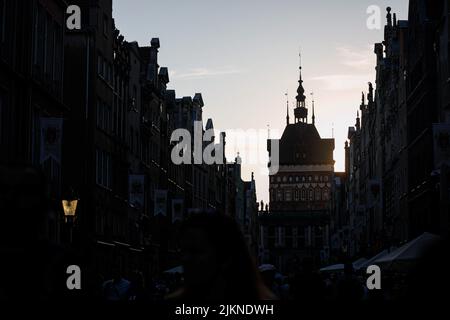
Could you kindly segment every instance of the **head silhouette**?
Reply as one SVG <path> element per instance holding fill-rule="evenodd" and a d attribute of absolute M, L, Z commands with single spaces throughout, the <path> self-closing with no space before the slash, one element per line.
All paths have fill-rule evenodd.
<path fill-rule="evenodd" d="M 184 298 L 195 300 L 227 300 L 238 301 L 255 300 L 263 298 L 263 287 L 259 278 L 259 274 L 247 248 L 246 242 L 236 222 L 225 215 L 200 213 L 192 216 L 183 223 L 180 234 L 180 243 L 185 276 Z"/>

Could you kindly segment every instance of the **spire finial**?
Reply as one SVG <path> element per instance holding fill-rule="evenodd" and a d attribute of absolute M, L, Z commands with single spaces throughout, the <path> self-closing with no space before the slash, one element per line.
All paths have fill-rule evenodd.
<path fill-rule="evenodd" d="M 315 125 L 315 107 L 314 92 L 311 92 L 312 102 L 312 124 Z"/>
<path fill-rule="evenodd" d="M 299 80 L 302 81 L 302 76 L 301 72 L 302 68 L 302 63 L 301 48 L 299 48 Z"/>
<path fill-rule="evenodd" d="M 287 117 L 286 115 L 287 125 L 291 124 L 290 123 L 289 112 L 289 104 L 288 89 L 286 93 L 285 92 L 286 100 L 286 105 Z"/>
<path fill-rule="evenodd" d="M 392 11 L 391 7 L 387 7 L 386 9 L 387 13 L 386 17 L 387 19 L 387 24 L 390 28 L 392 25 L 392 20 L 391 9 Z"/>

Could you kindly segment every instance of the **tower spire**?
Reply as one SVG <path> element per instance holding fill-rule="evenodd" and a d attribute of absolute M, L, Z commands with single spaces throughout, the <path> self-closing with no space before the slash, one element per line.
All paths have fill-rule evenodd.
<path fill-rule="evenodd" d="M 286 93 L 285 92 L 286 100 L 286 108 L 287 114 L 286 118 L 287 124 L 288 125 L 290 124 L 289 111 L 289 104 L 288 89 Z"/>
<path fill-rule="evenodd" d="M 313 92 L 311 93 L 312 99 L 312 124 L 315 125 L 315 107 L 314 94 Z"/>
<path fill-rule="evenodd" d="M 300 53 L 299 51 L 299 79 L 298 81 L 299 85 L 297 90 L 296 103 L 296 107 L 294 110 L 295 117 L 295 121 L 296 123 L 301 122 L 307 123 L 308 119 L 308 111 L 305 102 L 306 99 L 305 94 L 305 90 L 303 86 L 302 73 L 301 51 Z"/>

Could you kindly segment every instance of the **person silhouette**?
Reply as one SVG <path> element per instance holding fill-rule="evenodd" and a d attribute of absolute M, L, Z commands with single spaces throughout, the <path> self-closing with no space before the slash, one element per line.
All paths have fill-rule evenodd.
<path fill-rule="evenodd" d="M 237 302 L 248 301 L 269 300 L 275 298 L 261 281 L 259 273 L 247 247 L 246 241 L 237 223 L 230 217 L 214 213 L 198 213 L 190 217 L 182 224 L 179 236 L 182 262 L 184 269 L 184 284 L 182 288 L 168 296 L 168 300 L 185 300 L 199 302 L 233 301 Z"/>

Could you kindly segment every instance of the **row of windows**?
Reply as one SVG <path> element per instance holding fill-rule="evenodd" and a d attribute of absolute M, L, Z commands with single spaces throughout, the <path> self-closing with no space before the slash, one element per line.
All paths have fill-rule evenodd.
<path fill-rule="evenodd" d="M 109 133 L 113 131 L 113 115 L 112 106 L 104 102 L 99 99 L 97 102 L 97 108 L 96 112 L 97 116 L 97 127 Z"/>
<path fill-rule="evenodd" d="M 34 41 L 33 46 L 33 63 L 37 68 L 35 72 L 37 71 L 39 75 L 45 75 L 46 80 L 61 82 L 62 78 L 63 35 L 62 28 L 42 6 L 38 3 L 33 28 L 33 37 Z M 5 3 L 0 3 L 0 9 L 5 6 Z M 4 29 L 2 26 L 2 40 L 4 37 Z M 0 24 L 3 24 L 5 19 L 1 18 Z M 0 11 L 0 15 L 5 14 Z"/>
<path fill-rule="evenodd" d="M 112 159 L 111 154 L 103 150 L 97 149 L 96 152 L 96 183 L 101 186 L 105 187 L 112 190 Z"/>
<path fill-rule="evenodd" d="M 115 84 L 114 83 L 114 69 L 111 63 L 108 62 L 106 58 L 104 58 L 100 53 L 98 56 L 98 65 L 97 63 L 98 71 L 98 75 L 106 81 L 111 85 Z"/>
<path fill-rule="evenodd" d="M 296 182 L 329 182 L 329 176 L 327 175 L 310 175 L 306 176 L 302 175 L 304 176 L 282 176 L 284 177 L 278 176 L 272 176 L 270 179 L 271 183 L 275 183 L 275 182 L 279 183 L 284 182 L 282 183 L 291 182 L 289 183 Z"/>
<path fill-rule="evenodd" d="M 326 201 L 330 200 L 330 189 L 326 188 L 317 188 L 313 189 L 313 188 L 306 189 L 305 187 L 301 189 L 272 189 L 270 193 L 271 197 L 271 201 L 288 201 L 286 202 L 295 201 Z"/>
<path fill-rule="evenodd" d="M 320 247 L 324 244 L 324 236 L 326 236 L 323 228 L 319 226 L 311 227 L 277 227 L 271 226 L 263 229 L 261 233 L 263 243 L 268 249 L 277 247 L 294 248 L 303 248 L 307 246 Z"/>
<path fill-rule="evenodd" d="M 4 42 L 5 40 L 5 36 L 6 18 L 5 13 L 6 15 L 6 0 L 0 0 L 0 42 Z"/>

